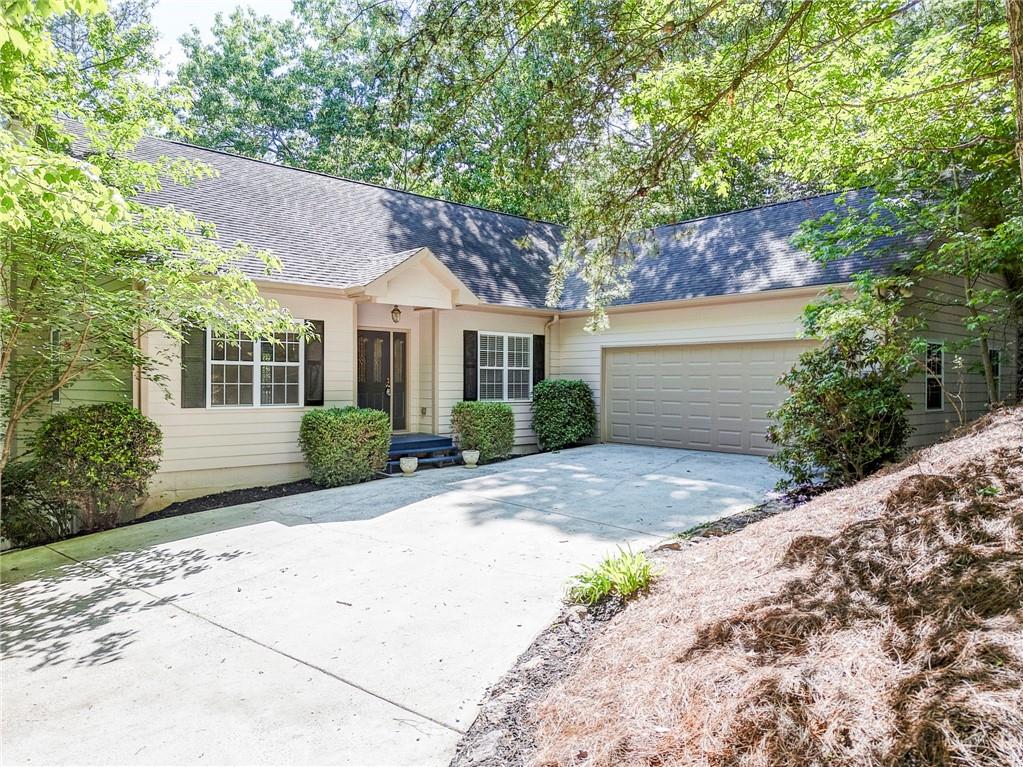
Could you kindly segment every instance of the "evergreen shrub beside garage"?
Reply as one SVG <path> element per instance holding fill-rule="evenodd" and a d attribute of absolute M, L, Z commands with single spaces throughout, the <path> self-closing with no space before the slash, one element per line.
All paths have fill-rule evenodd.
<path fill-rule="evenodd" d="M 510 455 L 514 446 L 514 414 L 511 407 L 504 402 L 490 401 L 463 401 L 455 404 L 452 410 L 452 427 L 458 438 L 459 447 L 463 450 L 477 450 L 481 453 L 479 460 L 483 463 Z"/>
<path fill-rule="evenodd" d="M 596 417 L 593 394 L 589 386 L 583 380 L 563 380 L 547 379 L 537 383 L 533 388 L 533 418 L 532 425 L 541 450 L 556 450 L 583 442 L 593 437 L 596 427 Z"/>

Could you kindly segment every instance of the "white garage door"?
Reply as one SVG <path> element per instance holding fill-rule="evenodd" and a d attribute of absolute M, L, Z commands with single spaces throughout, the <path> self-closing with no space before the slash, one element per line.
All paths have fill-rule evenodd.
<path fill-rule="evenodd" d="M 604 424 L 609 441 L 637 444 L 766 455 L 773 451 L 765 436 L 769 421 L 767 411 L 777 406 L 785 394 L 776 381 L 808 346 L 805 342 L 766 342 L 758 343 L 607 349 L 605 358 L 604 405 Z"/>

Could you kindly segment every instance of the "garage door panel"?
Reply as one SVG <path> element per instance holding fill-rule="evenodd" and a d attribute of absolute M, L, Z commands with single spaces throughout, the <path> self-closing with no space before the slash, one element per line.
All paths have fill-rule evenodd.
<path fill-rule="evenodd" d="M 770 421 L 766 413 L 778 406 L 785 395 L 777 380 L 809 345 L 804 342 L 771 342 L 761 343 L 607 349 L 607 367 L 610 390 L 608 431 L 611 441 L 769 455 L 773 450 L 766 436 Z"/>
<path fill-rule="evenodd" d="M 638 418 L 644 416 L 651 416 L 656 415 L 656 402 L 652 400 L 638 400 L 635 402 L 634 413 Z"/>
<path fill-rule="evenodd" d="M 663 417 L 667 417 L 682 416 L 684 408 L 682 400 L 662 400 L 660 404 L 660 412 Z"/>

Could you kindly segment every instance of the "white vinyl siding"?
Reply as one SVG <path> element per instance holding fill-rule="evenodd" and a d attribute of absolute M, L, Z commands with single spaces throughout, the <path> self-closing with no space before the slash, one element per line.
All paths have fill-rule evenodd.
<path fill-rule="evenodd" d="M 502 328 L 500 335 L 519 335 L 529 338 L 534 334 L 544 334 L 544 325 L 550 316 L 531 314 L 519 314 L 461 309 L 438 311 L 437 344 L 438 342 L 436 380 L 437 434 L 451 435 L 451 409 L 455 403 L 462 400 L 464 395 L 463 369 L 465 364 L 463 334 L 467 330 L 493 334 L 493 328 Z M 515 452 L 528 452 L 536 449 L 536 436 L 532 429 L 532 413 L 531 400 L 508 400 L 515 419 Z"/>
<path fill-rule="evenodd" d="M 159 471 L 152 481 L 146 510 L 156 509 L 172 501 L 235 488 L 292 481 L 308 475 L 298 443 L 298 433 L 304 408 L 301 390 L 296 404 L 197 408 L 180 408 L 177 395 L 181 388 L 178 343 L 163 336 L 149 336 L 146 341 L 148 353 L 168 362 L 161 371 L 166 377 L 165 388 L 176 396 L 168 401 L 160 385 L 144 382 L 141 409 L 159 423 L 164 435 L 164 454 Z M 351 405 L 355 399 L 354 376 L 355 304 L 332 296 L 266 291 L 265 295 L 290 310 L 293 316 L 320 319 L 324 321 L 323 352 L 323 387 L 325 407 Z M 207 369 L 207 386 L 211 385 L 211 370 Z M 253 364 L 254 384 L 258 381 Z"/>
<path fill-rule="evenodd" d="M 737 298 L 719 302 L 696 303 L 675 308 L 630 312 L 611 312 L 609 329 L 599 333 L 585 332 L 586 317 L 564 317 L 552 327 L 548 376 L 557 378 L 584 380 L 592 388 L 599 413 L 606 414 L 611 405 L 602 387 L 602 352 L 607 356 L 616 348 L 631 347 L 771 341 L 796 341 L 801 333 L 800 315 L 813 294 L 799 296 L 763 296 L 753 300 Z M 602 439 L 608 440 L 607 423 L 602 417 L 600 425 Z"/>

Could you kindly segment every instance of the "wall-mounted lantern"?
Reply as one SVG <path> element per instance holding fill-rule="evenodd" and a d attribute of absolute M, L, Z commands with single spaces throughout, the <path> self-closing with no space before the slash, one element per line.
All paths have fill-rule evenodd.
<path fill-rule="evenodd" d="M 401 311 L 397 305 L 394 305 L 391 311 L 391 315 L 392 321 L 396 324 L 400 322 L 401 316 Z"/>

